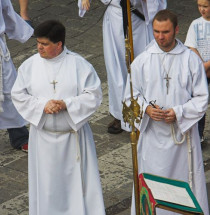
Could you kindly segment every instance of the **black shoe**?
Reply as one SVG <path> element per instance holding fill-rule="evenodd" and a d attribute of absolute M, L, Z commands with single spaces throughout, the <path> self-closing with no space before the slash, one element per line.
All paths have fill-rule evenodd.
<path fill-rule="evenodd" d="M 32 25 L 32 21 L 30 20 L 25 20 L 25 22 L 31 26 L 32 28 L 33 26 Z"/>
<path fill-rule="evenodd" d="M 200 139 L 200 143 L 203 144 L 205 140 L 204 136 L 203 135 Z"/>
<path fill-rule="evenodd" d="M 118 134 L 122 132 L 124 131 L 121 129 L 121 121 L 117 119 L 114 119 L 108 126 L 108 133 L 113 134 Z"/>

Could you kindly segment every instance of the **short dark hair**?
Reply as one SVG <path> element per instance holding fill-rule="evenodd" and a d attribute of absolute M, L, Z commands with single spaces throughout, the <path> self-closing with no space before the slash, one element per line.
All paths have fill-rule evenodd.
<path fill-rule="evenodd" d="M 56 43 L 60 41 L 62 42 L 62 46 L 64 46 L 65 42 L 65 38 L 66 30 L 63 24 L 60 22 L 56 20 L 47 20 L 37 26 L 34 31 L 34 36 L 37 37 L 35 38 L 44 37 L 50 40 L 51 42 Z"/>
<path fill-rule="evenodd" d="M 160 10 L 155 16 L 153 20 L 153 24 L 155 20 L 160 21 L 165 21 L 169 19 L 172 23 L 174 27 L 174 29 L 177 27 L 178 23 L 178 19 L 176 14 L 171 11 L 167 9 L 163 9 L 165 10 Z"/>

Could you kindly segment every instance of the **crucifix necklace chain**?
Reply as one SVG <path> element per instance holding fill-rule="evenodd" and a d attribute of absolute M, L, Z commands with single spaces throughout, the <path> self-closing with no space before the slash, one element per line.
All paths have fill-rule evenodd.
<path fill-rule="evenodd" d="M 175 56 L 171 57 L 173 58 L 171 63 L 170 64 L 168 71 L 166 70 L 164 64 L 166 56 L 165 54 L 162 60 L 159 54 L 160 61 L 162 64 L 162 66 L 164 70 L 165 77 L 164 78 L 166 81 L 167 94 L 168 94 L 169 86 L 169 82 L 171 78 L 170 76 L 169 78 L 169 75 L 173 62 L 175 58 Z"/>

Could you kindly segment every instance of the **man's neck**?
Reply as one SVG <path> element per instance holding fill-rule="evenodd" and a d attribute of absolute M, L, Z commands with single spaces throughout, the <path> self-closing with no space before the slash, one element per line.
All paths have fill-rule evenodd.
<path fill-rule="evenodd" d="M 176 46 L 177 44 L 177 40 L 174 40 L 173 44 L 171 44 L 173 45 L 167 48 L 161 48 L 161 47 L 159 48 L 165 52 L 169 52 L 173 50 Z"/>
<path fill-rule="evenodd" d="M 58 50 L 58 54 L 56 56 L 60 55 L 62 53 L 64 49 L 62 46 L 61 50 Z"/>

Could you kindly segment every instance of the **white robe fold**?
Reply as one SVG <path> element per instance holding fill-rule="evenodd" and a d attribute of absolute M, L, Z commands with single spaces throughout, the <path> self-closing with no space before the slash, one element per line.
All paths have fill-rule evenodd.
<path fill-rule="evenodd" d="M 127 77 L 127 69 L 125 59 L 125 44 L 124 40 L 123 26 L 122 9 L 120 5 L 120 0 L 113 0 L 109 1 L 105 0 L 100 1 L 106 5 L 109 4 L 104 15 L 103 22 L 103 40 L 104 56 L 107 73 L 109 92 L 109 111 L 116 119 L 122 120 L 122 103 Z M 145 2 L 141 0 L 132 0 L 131 2 L 133 6 L 139 10 L 145 17 L 145 21 L 142 20 L 134 14 L 132 12 L 132 27 L 133 33 L 134 55 L 135 57 L 143 51 L 148 43 L 153 39 L 152 26 L 152 20 L 155 14 L 160 10 L 166 8 L 166 0 L 148 0 Z M 83 17 L 86 11 L 82 9 L 81 0 L 78 1 L 79 11 L 79 15 Z"/>
<path fill-rule="evenodd" d="M 58 56 L 52 59 L 48 60 L 41 58 L 38 53 L 27 60 L 20 66 L 17 79 L 12 90 L 12 96 L 15 106 L 24 119 L 31 122 L 29 140 L 29 215 L 67 215 L 71 214 L 76 215 L 104 215 L 105 213 L 96 155 L 94 142 L 91 130 L 88 124 L 88 120 L 101 103 L 102 95 L 99 79 L 91 64 L 78 55 L 69 51 L 65 48 L 63 52 Z M 50 115 L 43 112 L 45 105 L 50 99 L 62 99 L 66 104 L 68 110 L 59 113 Z M 54 93 L 52 80 L 56 80 L 57 82 Z"/>
<path fill-rule="evenodd" d="M 174 123 L 176 139 L 180 141 L 183 134 L 189 131 L 192 150 L 192 167 L 193 177 L 192 179 L 193 185 L 192 189 L 205 215 L 209 215 L 205 178 L 201 148 L 197 124 L 204 114 L 208 105 L 208 90 L 206 77 L 202 62 L 195 53 L 188 49 L 179 41 L 176 47 L 171 51 L 167 53 L 162 51 L 154 40 L 148 46 L 145 51 L 137 57 L 131 65 L 134 96 L 138 97 L 138 101 L 141 106 L 144 102 L 143 110 L 144 112 L 150 101 L 156 101 L 156 104 L 165 109 L 172 108 L 175 112 L 177 121 Z M 184 181 L 189 182 L 188 150 L 186 141 L 180 145 L 176 145 L 173 140 L 170 125 L 162 121 L 154 121 L 145 113 L 140 126 L 136 125 L 140 131 L 140 137 L 138 143 L 138 157 L 139 173 L 145 172 L 161 176 Z M 129 77 L 126 87 L 125 98 L 129 104 L 130 92 L 130 84 Z M 169 82 L 168 95 L 165 78 L 167 72 L 170 78 Z M 164 214 L 168 215 L 173 213 L 159 209 L 157 215 Z M 134 203 L 132 206 L 132 214 L 135 214 Z M 164 64 L 165 70 L 163 69 Z"/>
<path fill-rule="evenodd" d="M 0 3 L 0 67 L 2 67 L 2 81 L 0 81 L 0 90 L 2 87 L 3 98 L 2 106 L 4 112 L 0 112 L 0 129 L 13 128 L 21 127 L 26 123 L 23 119 L 18 113 L 15 108 L 11 100 L 11 90 L 16 78 L 16 70 L 14 66 L 6 43 L 4 39 L 5 35 L 10 39 L 16 40 L 22 43 L 27 41 L 33 33 L 33 29 L 15 12 L 10 1 L 11 0 L 1 0 Z M 2 86 L 1 85 L 2 82 Z"/>

